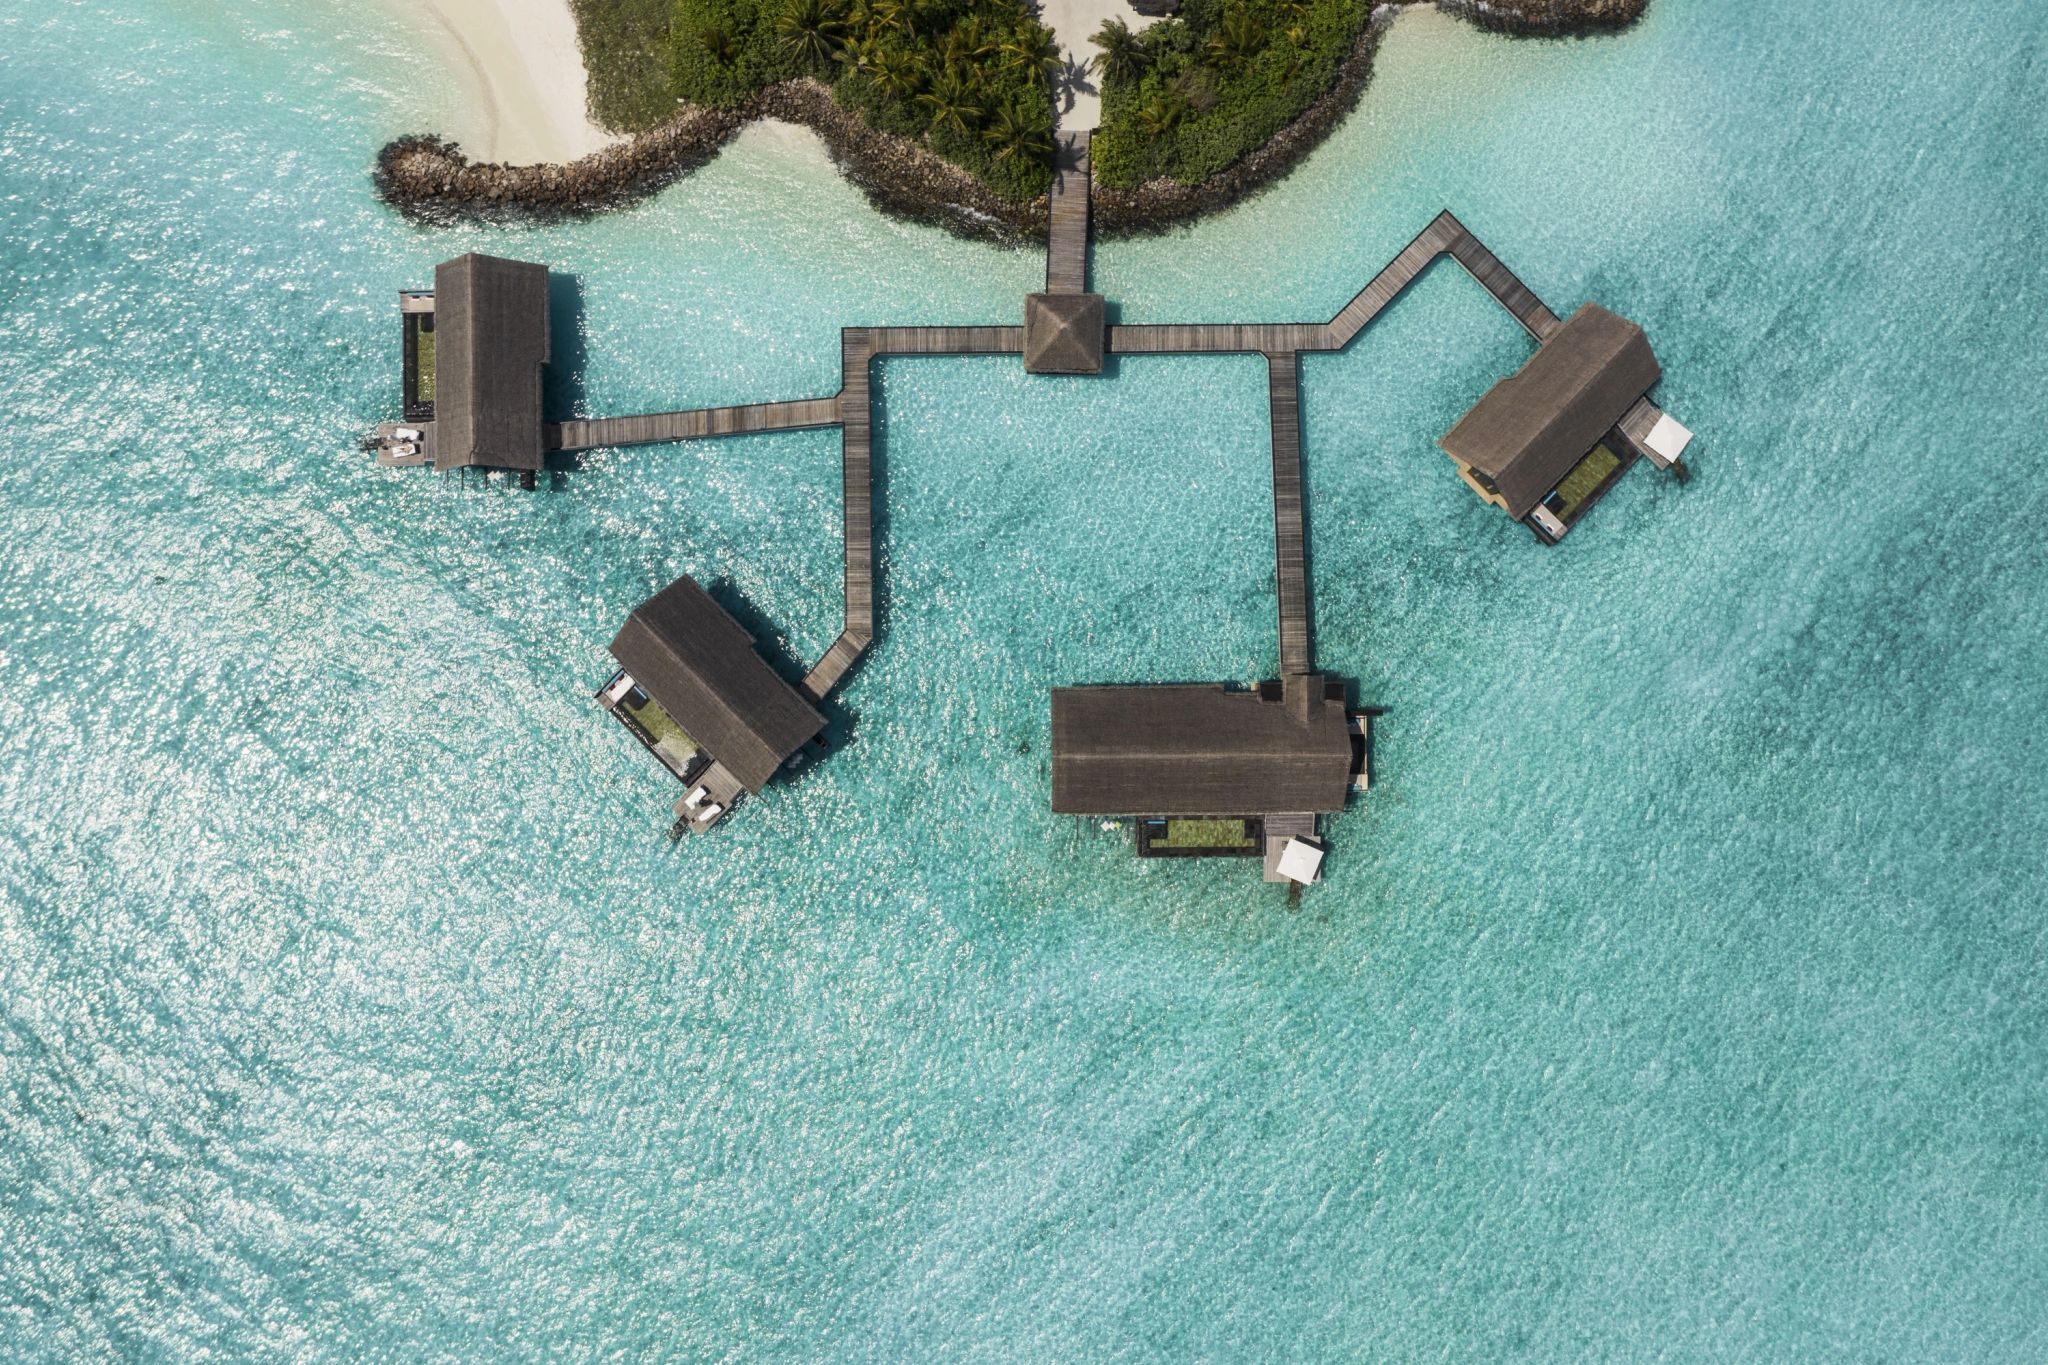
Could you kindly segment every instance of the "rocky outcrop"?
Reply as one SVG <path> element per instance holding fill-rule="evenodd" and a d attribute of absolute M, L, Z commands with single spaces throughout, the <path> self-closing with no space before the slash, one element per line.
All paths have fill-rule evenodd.
<path fill-rule="evenodd" d="M 842 173 L 880 209 L 895 216 L 942 226 L 964 236 L 1002 242 L 1037 241 L 1046 232 L 1048 201 L 1044 195 L 1018 201 L 998 194 L 975 176 L 936 155 L 912 139 L 879 131 L 837 102 L 824 85 L 807 78 L 767 88 L 753 101 L 760 115 L 802 124 L 819 134 Z"/>
<path fill-rule="evenodd" d="M 374 174 L 377 192 L 407 217 L 424 222 L 530 220 L 585 216 L 640 200 L 702 165 L 745 125 L 763 116 L 802 124 L 819 133 L 841 171 L 886 213 L 939 225 L 969 237 L 1020 242 L 1044 232 L 1046 199 L 1010 200 L 912 140 L 874 129 L 837 103 L 824 85 L 805 79 L 771 86 L 731 111 L 686 107 L 659 127 L 570 163 L 520 166 L 471 162 L 454 143 L 432 136 L 401 137 L 381 149 Z"/>
<path fill-rule="evenodd" d="M 805 78 L 772 86 L 730 111 L 686 106 L 660 126 L 572 163 L 521 166 L 471 162 L 454 143 L 432 136 L 401 137 L 381 149 L 373 177 L 379 194 L 411 220 L 434 223 L 584 217 L 645 198 L 708 161 L 736 133 L 755 118 L 776 118 L 810 127 L 822 138 L 839 169 L 882 211 L 978 239 L 1017 245 L 1036 243 L 1046 231 L 1047 198 L 1009 199 L 914 140 L 877 130 L 838 103 L 826 86 Z M 1330 89 L 1258 151 L 1199 185 L 1162 180 L 1129 189 L 1094 189 L 1095 230 L 1105 236 L 1161 231 L 1227 208 L 1278 182 L 1318 146 L 1352 109 L 1368 81 L 1380 34 L 1399 5 L 1379 5 Z M 1561 35 L 1623 28 L 1641 15 L 1648 0 L 1434 0 L 1439 8 L 1488 29 L 1520 34 Z"/>

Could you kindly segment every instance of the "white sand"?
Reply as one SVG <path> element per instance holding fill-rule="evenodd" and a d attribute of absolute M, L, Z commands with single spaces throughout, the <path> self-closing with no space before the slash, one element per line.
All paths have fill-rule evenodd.
<path fill-rule="evenodd" d="M 1134 33 L 1153 21 L 1137 14 L 1124 0 L 1037 0 L 1038 19 L 1052 29 L 1067 69 L 1055 82 L 1055 104 L 1058 128 L 1069 131 L 1096 129 L 1100 121 L 1099 76 L 1085 68 L 1099 53 L 1090 40 L 1108 18 L 1119 16 Z"/>
<path fill-rule="evenodd" d="M 591 123 L 586 112 L 586 74 L 567 0 L 387 0 L 397 11 L 419 26 L 454 86 L 452 126 L 441 131 L 456 141 L 473 160 L 522 164 L 575 159 L 616 140 Z"/>

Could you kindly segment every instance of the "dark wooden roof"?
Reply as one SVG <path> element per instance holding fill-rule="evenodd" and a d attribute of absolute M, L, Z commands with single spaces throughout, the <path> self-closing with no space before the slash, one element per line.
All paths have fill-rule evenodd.
<path fill-rule="evenodd" d="M 1597 306 L 1588 303 L 1547 337 L 1522 370 L 1494 385 L 1439 442 L 1445 451 L 1494 483 L 1515 518 L 1524 517 L 1660 377 L 1660 368 L 1641 328 Z"/>
<path fill-rule="evenodd" d="M 746 631 L 691 578 L 685 575 L 634 609 L 610 647 L 619 663 L 701 747 L 733 773 L 751 791 L 758 792 L 787 758 L 823 729 L 824 717 L 760 657 Z"/>
<path fill-rule="evenodd" d="M 548 272 L 546 266 L 471 253 L 438 266 L 435 273 L 436 393 L 436 469 L 470 466 L 538 471 L 543 461 L 541 367 L 549 358 Z"/>
<path fill-rule="evenodd" d="M 1343 701 L 1327 696 L 1323 677 L 1314 675 L 1290 679 L 1285 697 L 1263 698 L 1258 692 L 1230 691 L 1219 685 L 1092 686 L 1053 689 L 1053 810 L 1070 814 L 1130 816 L 1250 816 L 1286 812 L 1331 812 L 1343 809 L 1350 780 L 1351 750 Z"/>
<path fill-rule="evenodd" d="M 1029 373 L 1100 373 L 1106 335 L 1104 301 L 1101 295 L 1084 293 L 1039 293 L 1026 295 L 1024 338 L 1024 365 Z"/>

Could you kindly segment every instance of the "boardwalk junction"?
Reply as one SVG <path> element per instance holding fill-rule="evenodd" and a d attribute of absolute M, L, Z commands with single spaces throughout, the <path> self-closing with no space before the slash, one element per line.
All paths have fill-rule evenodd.
<path fill-rule="evenodd" d="M 1452 258 L 1528 331 L 1537 347 L 1522 369 L 1493 386 L 1440 441 L 1466 484 L 1548 544 L 1558 543 L 1637 459 L 1672 469 L 1691 435 L 1648 397 L 1661 372 L 1641 327 L 1590 303 L 1561 320 L 1448 211 L 1438 216 L 1330 320 L 1316 323 L 1128 325 L 1108 322 L 1102 296 L 1088 292 L 1089 134 L 1061 133 L 1056 153 L 1045 289 L 1023 299 L 1022 325 L 843 328 L 840 390 L 824 397 L 601 419 L 544 420 L 540 368 L 549 361 L 547 267 L 473 254 L 437 266 L 433 290 L 403 292 L 403 420 L 378 428 L 380 463 L 513 471 L 530 488 L 548 453 L 803 428 L 838 428 L 842 436 L 844 620 L 840 634 L 800 681 L 785 680 L 759 655 L 746 631 L 691 578 L 680 578 L 631 611 L 610 647 L 618 667 L 596 697 L 685 787 L 675 809 L 677 831 L 705 832 L 802 756 L 826 725 L 818 708 L 875 641 L 871 369 L 877 358 L 917 355 L 1016 356 L 1030 373 L 1096 374 L 1107 355 L 1257 353 L 1267 359 L 1279 647 L 1278 678 L 1250 689 L 1181 685 L 1063 687 L 1052 690 L 1052 809 L 1069 815 L 1134 819 L 1141 856 L 1261 856 L 1267 880 L 1315 881 L 1324 855 L 1319 817 L 1339 812 L 1368 779 L 1368 718 L 1345 708 L 1346 684 L 1317 670 L 1313 657 L 1304 529 L 1298 381 L 1300 354 L 1343 350 L 1439 258 Z"/>

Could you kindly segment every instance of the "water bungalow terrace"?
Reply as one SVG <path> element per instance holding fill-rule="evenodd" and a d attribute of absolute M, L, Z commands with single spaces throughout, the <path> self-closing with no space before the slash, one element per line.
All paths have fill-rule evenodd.
<path fill-rule="evenodd" d="M 1535 353 L 1519 372 L 1496 383 L 1439 442 L 1468 484 L 1483 499 L 1526 523 L 1545 541 L 1556 543 L 1612 483 L 1638 452 L 1635 442 L 1618 428 L 1662 374 L 1642 328 L 1590 302 L 1542 339 Z M 1677 423 L 1663 416 L 1667 431 Z"/>
<path fill-rule="evenodd" d="M 782 767 L 824 728 L 824 718 L 806 697 L 779 676 L 757 652 L 752 637 L 687 574 L 635 608 L 612 642 L 611 652 L 621 668 L 599 693 L 599 700 L 669 766 L 690 788 L 675 806 L 679 825 L 701 833 L 717 823 L 744 793 L 758 793 Z"/>

